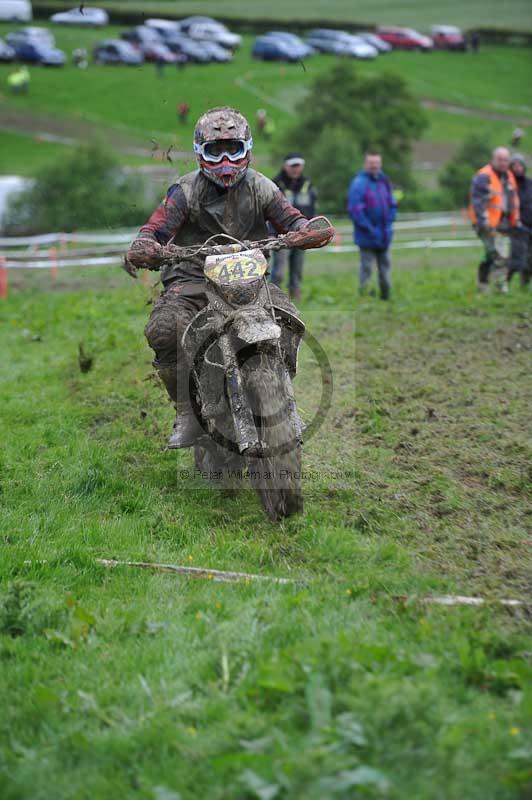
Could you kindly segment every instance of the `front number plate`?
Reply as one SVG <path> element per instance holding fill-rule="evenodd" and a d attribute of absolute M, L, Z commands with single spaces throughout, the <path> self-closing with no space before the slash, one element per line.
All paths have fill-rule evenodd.
<path fill-rule="evenodd" d="M 208 279 L 217 284 L 229 284 L 237 282 L 248 282 L 256 280 L 264 275 L 269 265 L 261 250 L 255 249 L 236 253 L 208 256 L 205 261 L 205 274 Z"/>

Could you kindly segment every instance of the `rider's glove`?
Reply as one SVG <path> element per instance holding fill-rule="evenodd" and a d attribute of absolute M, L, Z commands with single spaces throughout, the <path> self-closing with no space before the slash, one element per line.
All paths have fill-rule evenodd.
<path fill-rule="evenodd" d="M 142 268 L 152 270 L 159 269 L 162 247 L 159 243 L 152 239 L 144 238 L 137 238 L 131 245 L 126 255 L 123 267 L 133 278 L 137 278 L 137 268 Z"/>
<path fill-rule="evenodd" d="M 319 248 L 327 245 L 333 238 L 335 234 L 335 230 L 326 217 L 321 216 L 310 219 L 305 226 L 295 231 L 291 231 L 284 236 L 285 241 L 288 246 L 301 249 L 308 249 Z"/>

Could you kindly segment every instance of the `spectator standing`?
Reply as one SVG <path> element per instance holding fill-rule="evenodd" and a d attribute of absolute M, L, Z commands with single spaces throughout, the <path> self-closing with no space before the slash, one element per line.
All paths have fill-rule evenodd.
<path fill-rule="evenodd" d="M 25 65 L 21 65 L 14 71 L 8 74 L 7 81 L 8 87 L 12 94 L 27 94 L 29 90 L 30 78 L 30 74 L 28 69 Z"/>
<path fill-rule="evenodd" d="M 268 121 L 267 111 L 263 108 L 259 108 L 256 113 L 256 126 L 259 136 L 263 136 L 265 133 L 265 131 Z"/>
<path fill-rule="evenodd" d="M 377 261 L 379 286 L 381 299 L 388 300 L 390 296 L 391 286 L 390 276 L 391 266 L 389 250 L 393 235 L 393 224 L 396 214 L 397 203 L 394 197 L 390 180 L 382 170 L 382 159 L 379 153 L 370 150 L 365 156 L 363 168 L 352 180 L 348 195 L 348 212 L 354 223 L 354 240 L 360 249 L 359 289 L 362 295 L 366 293 L 374 261 Z"/>
<path fill-rule="evenodd" d="M 186 102 L 180 102 L 177 107 L 177 114 L 181 124 L 186 125 L 188 120 L 188 116 L 190 111 L 190 105 Z"/>
<path fill-rule="evenodd" d="M 78 68 L 82 69 L 86 69 L 88 65 L 88 56 L 86 48 L 75 48 L 72 54 L 72 58 L 74 65 Z"/>
<path fill-rule="evenodd" d="M 469 46 L 472 52 L 476 54 L 479 52 L 480 44 L 480 34 L 476 31 L 472 31 L 469 35 Z"/>
<path fill-rule="evenodd" d="M 510 156 L 508 149 L 504 147 L 498 147 L 493 152 L 491 162 L 479 170 L 472 180 L 470 194 L 469 217 L 484 247 L 485 255 L 478 269 L 478 290 L 484 292 L 488 290 L 491 276 L 497 291 L 508 292 L 507 277 L 509 262 L 509 235 L 513 233 L 519 225 L 519 202 L 515 177 L 509 168 Z"/>
<path fill-rule="evenodd" d="M 523 138 L 525 134 L 524 130 L 520 127 L 516 126 L 512 132 L 511 144 L 512 148 L 518 148 L 520 145 Z"/>
<path fill-rule="evenodd" d="M 526 163 L 524 157 L 519 154 L 514 154 L 510 160 L 510 169 L 516 181 L 519 201 L 520 227 L 514 229 L 511 238 L 510 264 L 508 274 L 508 282 L 515 273 L 519 273 L 521 285 L 524 289 L 530 284 L 532 276 L 532 179 L 526 177 Z"/>
<path fill-rule="evenodd" d="M 290 153 L 285 158 L 282 169 L 273 179 L 290 204 L 308 218 L 314 217 L 317 195 L 310 179 L 304 173 L 305 160 L 300 153 Z M 297 302 L 300 298 L 304 259 L 304 251 L 299 249 L 277 251 L 273 253 L 272 261 L 271 282 L 281 288 L 287 263 L 289 267 L 289 282 L 288 286 L 289 296 L 292 300 Z"/>

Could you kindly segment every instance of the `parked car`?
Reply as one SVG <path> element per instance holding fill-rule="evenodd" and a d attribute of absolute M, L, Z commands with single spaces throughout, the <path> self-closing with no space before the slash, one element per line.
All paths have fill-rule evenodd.
<path fill-rule="evenodd" d="M 365 59 L 372 59 L 378 56 L 379 52 L 377 48 L 370 44 L 361 37 L 357 35 L 349 35 L 349 37 L 346 41 L 346 52 L 345 54 L 356 58 Z"/>
<path fill-rule="evenodd" d="M 92 7 L 85 7 L 82 3 L 80 6 L 64 12 L 59 12 L 54 14 L 50 17 L 50 21 L 55 24 L 70 25 L 77 25 L 91 27 L 101 27 L 109 24 L 109 18 L 108 14 L 105 10 Z"/>
<path fill-rule="evenodd" d="M 45 66 L 63 66 L 66 62 L 66 56 L 63 51 L 40 42 L 23 41 L 13 45 L 17 59 L 26 63 L 41 64 Z"/>
<path fill-rule="evenodd" d="M 180 21 L 180 26 L 181 30 L 192 38 L 215 41 L 225 47 L 232 49 L 236 49 L 241 45 L 242 37 L 233 33 L 221 22 L 212 18 L 204 16 L 191 16 Z"/>
<path fill-rule="evenodd" d="M 396 48 L 422 51 L 427 53 L 433 49 L 433 42 L 431 38 L 421 34 L 413 29 L 407 28 L 385 26 L 377 28 L 377 35 L 382 39 Z"/>
<path fill-rule="evenodd" d="M 458 27 L 449 25 L 436 25 L 431 28 L 432 39 L 436 48 L 443 49 L 465 51 L 467 48 L 467 43 L 465 38 L 461 31 Z"/>
<path fill-rule="evenodd" d="M 147 62 L 154 62 L 170 64 L 182 63 L 186 63 L 187 57 L 181 54 L 177 54 L 170 50 L 167 45 L 160 41 L 149 41 L 136 46 L 136 49 L 141 52 Z"/>
<path fill-rule="evenodd" d="M 155 42 L 162 43 L 162 36 L 154 29 L 148 26 L 141 25 L 129 30 L 125 31 L 120 34 L 120 38 L 136 46 L 142 45 Z"/>
<path fill-rule="evenodd" d="M 332 29 L 315 29 L 310 31 L 306 38 L 307 44 L 321 52 L 367 59 L 375 58 L 378 54 L 378 50 L 367 43 L 360 37 L 348 33 L 344 31 Z"/>
<path fill-rule="evenodd" d="M 144 62 L 144 55 L 129 43 L 120 39 L 109 39 L 98 43 L 93 50 L 93 58 L 95 63 L 104 64 L 115 64 L 138 65 Z"/>
<path fill-rule="evenodd" d="M 270 31 L 263 35 L 270 37 L 286 42 L 287 44 L 295 49 L 299 48 L 301 52 L 301 58 L 307 58 L 316 53 L 316 50 L 309 45 L 296 35 L 290 32 L 276 31 Z"/>
<path fill-rule="evenodd" d="M 210 57 L 212 61 L 222 63 L 227 63 L 233 60 L 233 53 L 229 50 L 215 42 L 207 41 L 201 41 L 200 43 L 202 48 Z"/>
<path fill-rule="evenodd" d="M 268 61 L 278 61 L 297 62 L 301 60 L 302 56 L 301 49 L 292 46 L 284 40 L 272 36 L 264 35 L 256 38 L 252 51 L 252 56 L 257 59 Z"/>
<path fill-rule="evenodd" d="M 0 62 L 4 62 L 4 63 L 13 61 L 16 57 L 16 51 L 9 45 L 0 39 Z"/>
<path fill-rule="evenodd" d="M 18 29 L 10 33 L 6 37 L 6 41 L 10 46 L 15 47 L 19 44 L 31 43 L 45 45 L 51 48 L 55 47 L 55 38 L 46 28 L 29 26 Z"/>
<path fill-rule="evenodd" d="M 197 23 L 184 28 L 182 23 L 181 28 L 190 38 L 200 41 L 211 41 L 229 49 L 236 49 L 241 45 L 242 37 L 231 32 L 224 26 L 219 23 Z"/>
<path fill-rule="evenodd" d="M 0 21 L 11 22 L 28 22 L 32 20 L 32 8 L 30 0 L 3 0 L 0 3 Z"/>
<path fill-rule="evenodd" d="M 178 33 L 169 32 L 164 35 L 163 42 L 173 53 L 183 53 L 191 62 L 202 63 L 209 63 L 212 59 L 200 42 L 191 39 L 185 35 Z"/>
<path fill-rule="evenodd" d="M 177 33 L 181 32 L 180 23 L 176 21 L 156 18 L 149 18 L 144 21 L 144 25 L 157 31 L 162 37 L 167 32 Z"/>
<path fill-rule="evenodd" d="M 377 49 L 379 53 L 387 53 L 391 52 L 393 48 L 391 44 L 385 41 L 377 35 L 369 32 L 362 32 L 356 34 L 365 41 L 376 49 Z"/>

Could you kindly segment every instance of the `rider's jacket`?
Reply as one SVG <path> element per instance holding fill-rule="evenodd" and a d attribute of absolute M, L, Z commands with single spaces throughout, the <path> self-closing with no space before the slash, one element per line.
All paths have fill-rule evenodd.
<path fill-rule="evenodd" d="M 169 188 L 164 200 L 140 230 L 136 238 L 151 238 L 164 245 L 169 242 L 181 246 L 200 245 L 214 234 L 225 233 L 239 240 L 260 240 L 268 235 L 266 223 L 270 222 L 279 234 L 304 227 L 308 220 L 290 204 L 275 184 L 261 173 L 249 168 L 243 179 L 235 186 L 227 190 L 222 189 L 208 179 L 198 170 L 185 175 Z M 161 272 L 162 283 L 166 285 L 175 280 L 185 283 L 196 283 L 204 281 L 204 256 L 193 256 L 174 265 L 164 267 Z"/>

